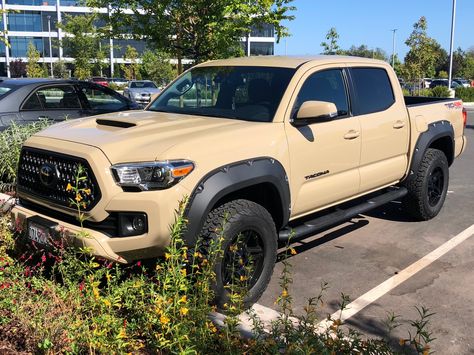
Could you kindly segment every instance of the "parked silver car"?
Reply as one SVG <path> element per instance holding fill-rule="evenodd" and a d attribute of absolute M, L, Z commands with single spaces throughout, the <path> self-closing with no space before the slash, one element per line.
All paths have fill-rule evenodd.
<path fill-rule="evenodd" d="M 124 90 L 123 95 L 128 98 L 132 101 L 138 104 L 143 106 L 147 105 L 150 101 L 152 96 L 160 92 L 161 91 L 153 81 L 147 80 L 137 80 L 133 81 L 130 81 L 128 85 Z"/>

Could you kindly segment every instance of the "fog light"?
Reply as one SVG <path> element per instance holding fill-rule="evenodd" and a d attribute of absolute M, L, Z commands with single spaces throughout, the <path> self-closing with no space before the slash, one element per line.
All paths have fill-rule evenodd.
<path fill-rule="evenodd" d="M 132 225 L 133 229 L 138 232 L 143 232 L 145 228 L 145 220 L 143 216 L 136 216 L 133 218 Z"/>
<path fill-rule="evenodd" d="M 140 235 L 146 233 L 148 230 L 147 219 L 147 215 L 144 213 L 118 213 L 118 237 L 126 237 Z"/>

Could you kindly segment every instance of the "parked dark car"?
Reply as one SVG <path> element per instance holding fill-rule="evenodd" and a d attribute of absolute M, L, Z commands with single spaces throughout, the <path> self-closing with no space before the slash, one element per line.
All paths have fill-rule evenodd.
<path fill-rule="evenodd" d="M 135 109 L 139 108 L 137 104 L 132 102 L 123 96 L 108 88 L 90 82 L 70 80 L 40 79 L 10 79 L 0 80 L 0 131 L 9 126 L 12 121 L 22 124 L 43 118 L 55 121 L 61 121 L 67 118 L 70 119 L 106 113 Z"/>
<path fill-rule="evenodd" d="M 434 79 L 430 84 L 429 88 L 432 89 L 435 87 L 439 86 L 443 86 L 448 87 L 448 79 Z M 451 84 L 451 88 L 454 89 L 455 89 L 461 85 L 454 81 L 452 81 Z"/>

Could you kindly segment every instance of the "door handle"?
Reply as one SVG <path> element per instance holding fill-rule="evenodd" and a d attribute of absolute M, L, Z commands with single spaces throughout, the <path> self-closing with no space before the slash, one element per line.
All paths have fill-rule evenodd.
<path fill-rule="evenodd" d="M 394 129 L 399 129 L 404 127 L 405 126 L 405 122 L 404 122 L 400 120 L 399 120 L 395 122 L 393 126 Z"/>
<path fill-rule="evenodd" d="M 351 130 L 344 135 L 344 139 L 351 140 L 359 137 L 360 136 L 360 132 L 355 130 Z"/>

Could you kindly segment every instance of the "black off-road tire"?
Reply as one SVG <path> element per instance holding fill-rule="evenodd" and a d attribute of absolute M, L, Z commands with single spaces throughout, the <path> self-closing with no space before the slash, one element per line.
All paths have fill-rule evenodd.
<path fill-rule="evenodd" d="M 440 212 L 446 197 L 448 189 L 449 177 L 448 161 L 444 153 L 439 150 L 430 148 L 426 150 L 416 175 L 407 182 L 404 186 L 408 189 L 408 193 L 404 200 L 404 206 L 408 213 L 418 220 L 428 220 L 433 218 Z"/>
<path fill-rule="evenodd" d="M 211 240 L 215 240 L 219 237 L 223 237 L 221 247 L 223 256 L 217 260 L 214 268 L 216 279 L 213 289 L 215 294 L 214 304 L 220 309 L 225 310 L 224 304 L 229 303 L 229 271 L 225 267 L 231 265 L 236 262 L 236 258 L 247 260 L 245 254 L 256 253 L 249 257 L 250 263 L 254 262 L 255 275 L 250 274 L 246 283 L 249 288 L 243 300 L 245 309 L 249 307 L 257 301 L 265 290 L 271 278 L 277 255 L 277 234 L 275 224 L 269 212 L 259 204 L 248 200 L 238 199 L 226 203 L 212 210 L 209 214 L 201 232 L 200 240 L 205 244 Z M 247 247 L 243 247 L 246 236 L 248 237 Z M 242 275 L 246 276 L 243 268 Z M 236 244 L 238 250 L 235 252 Z"/>

